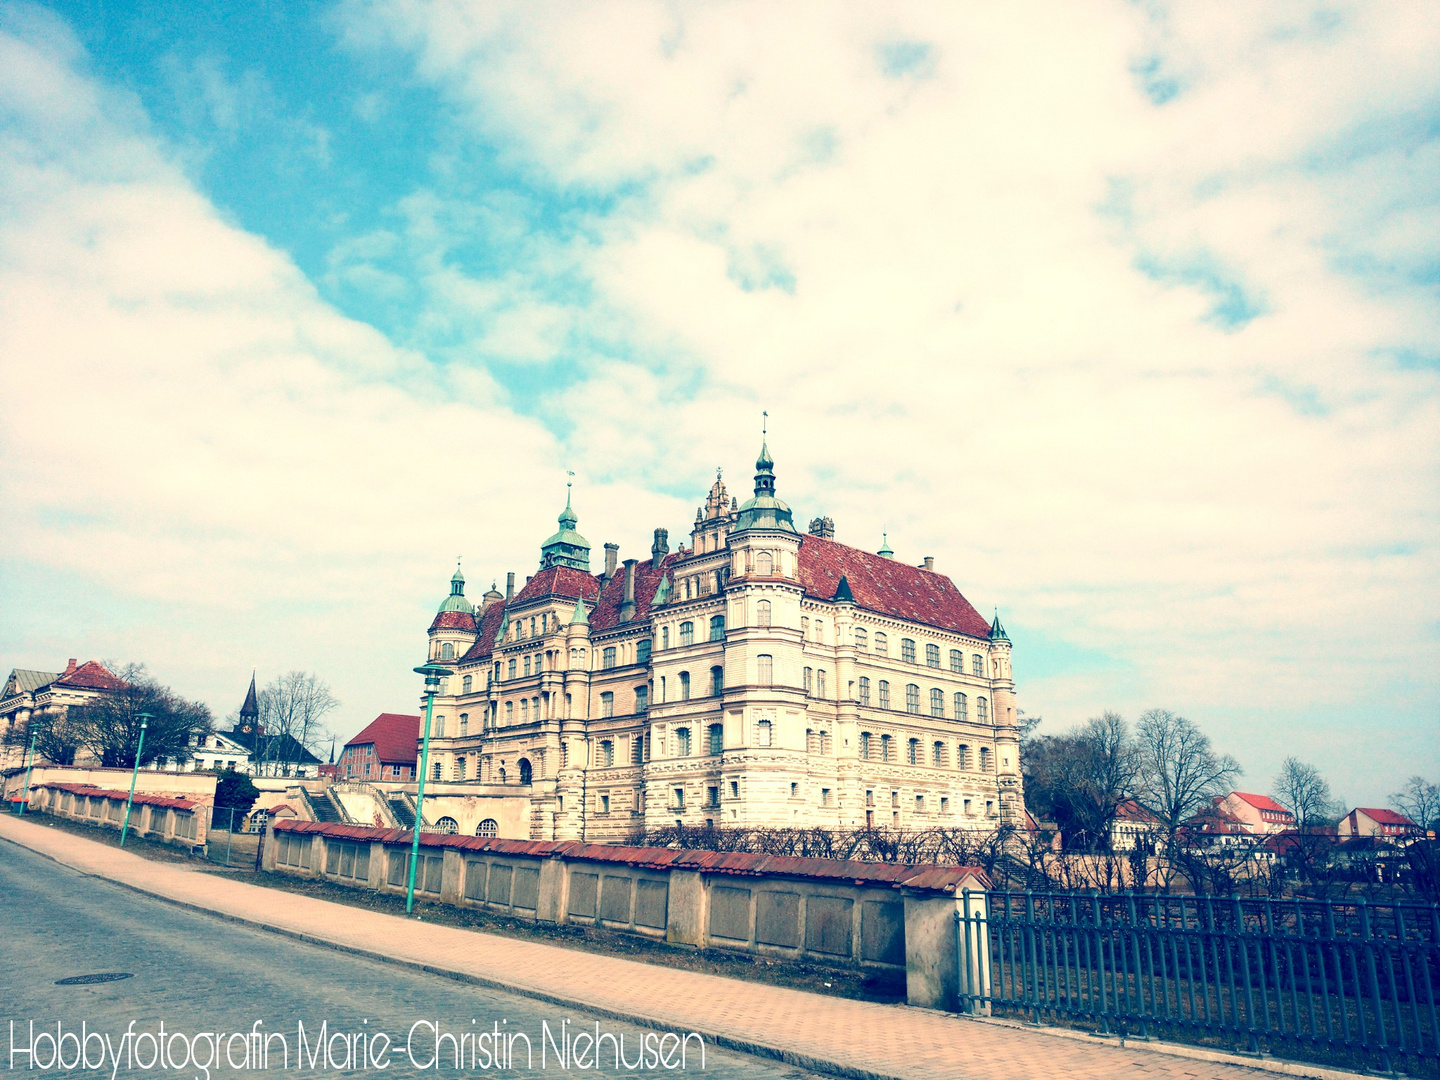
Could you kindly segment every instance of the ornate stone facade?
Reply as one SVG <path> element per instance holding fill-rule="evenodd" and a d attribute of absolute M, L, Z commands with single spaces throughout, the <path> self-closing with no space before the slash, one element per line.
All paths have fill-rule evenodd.
<path fill-rule="evenodd" d="M 690 547 L 669 553 L 666 530 L 657 529 L 650 559 L 619 561 L 611 544 L 601 574 L 589 571 L 589 549 L 568 500 L 558 532 L 541 547 L 541 567 L 518 592 L 491 590 L 475 608 L 465 601 L 459 571 L 429 630 L 429 657 L 453 669 L 435 703 L 427 793 L 443 794 L 449 784 L 524 785 L 530 793 L 532 838 L 621 841 L 638 825 L 992 828 L 1022 815 L 1011 642 L 998 621 L 987 622 L 930 562 L 918 567 L 837 543 L 829 519 L 817 518 L 806 536 L 794 529 L 790 508 L 776 497 L 773 461 L 762 447 L 752 499 L 738 506 L 718 476 L 695 520 Z"/>

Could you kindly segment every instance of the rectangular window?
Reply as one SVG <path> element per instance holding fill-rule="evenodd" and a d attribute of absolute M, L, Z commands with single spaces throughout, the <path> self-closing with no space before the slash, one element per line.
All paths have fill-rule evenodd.
<path fill-rule="evenodd" d="M 869 760 L 871 755 L 871 733 L 867 732 L 862 732 L 860 736 L 860 758 L 863 760 Z"/>
<path fill-rule="evenodd" d="M 724 688 L 724 672 L 723 667 L 717 666 L 711 668 L 711 685 L 710 692 L 712 696 L 722 696 Z"/>
<path fill-rule="evenodd" d="M 874 651 L 877 655 L 884 656 L 888 655 L 888 642 L 887 635 L 882 632 L 877 632 L 874 636 Z"/>
<path fill-rule="evenodd" d="M 976 676 L 983 676 L 984 670 L 984 665 L 983 658 L 978 653 L 972 656 L 972 674 Z"/>
<path fill-rule="evenodd" d="M 937 688 L 932 688 L 930 692 L 930 713 L 932 717 L 944 717 L 945 713 L 944 708 L 944 695 L 943 691 Z"/>
<path fill-rule="evenodd" d="M 878 689 L 879 699 L 879 709 L 890 709 L 890 692 L 888 680 L 880 680 Z"/>
<path fill-rule="evenodd" d="M 606 691 L 600 695 L 601 717 L 608 718 L 614 716 L 614 693 Z"/>
<path fill-rule="evenodd" d="M 634 688 L 635 698 L 635 711 L 642 714 L 648 710 L 648 703 L 649 689 L 648 685 L 641 685 Z"/>
<path fill-rule="evenodd" d="M 614 765 L 615 752 L 613 740 L 602 740 L 600 744 L 600 759 L 599 763 L 601 767 L 610 767 Z"/>
<path fill-rule="evenodd" d="M 977 697 L 976 702 L 977 720 L 980 722 L 986 722 L 989 720 L 987 699 L 983 697 Z"/>
<path fill-rule="evenodd" d="M 918 764 L 919 755 L 918 751 L 919 739 L 912 738 L 907 741 L 907 763 L 913 765 Z"/>
<path fill-rule="evenodd" d="M 637 650 L 636 655 L 637 663 L 644 664 L 650 661 L 652 647 L 652 643 L 650 639 L 643 639 L 637 643 Z"/>
<path fill-rule="evenodd" d="M 675 730 L 676 742 L 676 756 L 681 757 L 687 757 L 691 755 L 691 734 L 689 729 L 682 727 Z"/>
<path fill-rule="evenodd" d="M 525 676 L 529 676 L 531 673 L 531 657 L 527 655 L 523 659 L 523 672 Z"/>
<path fill-rule="evenodd" d="M 869 677 L 861 677 L 859 680 L 859 704 L 868 707 L 870 704 L 870 681 Z"/>
<path fill-rule="evenodd" d="M 959 650 L 949 650 L 949 666 L 952 671 L 963 674 L 964 670 L 963 653 Z"/>
<path fill-rule="evenodd" d="M 831 804 L 831 789 L 825 788 L 821 788 L 820 805 L 823 807 L 829 807 Z"/>
<path fill-rule="evenodd" d="M 899 791 L 891 791 L 891 806 L 897 808 L 899 807 Z"/>
<path fill-rule="evenodd" d="M 892 737 L 888 734 L 881 735 L 881 761 L 887 763 L 893 761 L 892 746 Z"/>
<path fill-rule="evenodd" d="M 676 787 L 672 789 L 672 801 L 671 808 L 679 810 L 684 808 L 685 794 L 683 787 Z"/>
<path fill-rule="evenodd" d="M 612 669 L 616 666 L 616 659 L 617 651 L 614 646 L 604 647 L 602 654 L 602 668 L 607 670 Z"/>
<path fill-rule="evenodd" d="M 516 659 L 512 658 L 508 660 L 507 669 L 507 677 L 513 680 L 517 675 L 517 663 Z"/>
<path fill-rule="evenodd" d="M 906 689 L 906 712 L 916 714 L 920 713 L 920 689 L 917 684 L 907 684 Z"/>
<path fill-rule="evenodd" d="M 968 712 L 967 695 L 963 693 L 958 692 L 954 694 L 954 719 L 961 721 L 968 721 Z"/>
<path fill-rule="evenodd" d="M 942 815 L 949 813 L 949 801 L 948 797 L 942 796 L 940 799 L 940 811 Z"/>
<path fill-rule="evenodd" d="M 866 629 L 858 627 L 854 631 L 854 643 L 857 651 L 868 651 L 868 633 Z"/>
<path fill-rule="evenodd" d="M 818 697 L 823 698 L 827 697 L 826 674 L 825 669 L 818 669 L 817 674 L 816 693 Z"/>
<path fill-rule="evenodd" d="M 711 755 L 720 755 L 723 751 L 723 726 L 719 724 L 713 724 L 708 727 L 708 753 Z"/>
<path fill-rule="evenodd" d="M 803 670 L 803 688 L 807 694 L 813 693 L 813 668 L 806 666 Z"/>
<path fill-rule="evenodd" d="M 682 672 L 679 674 L 680 686 L 680 701 L 687 701 L 691 699 L 691 680 L 689 672 Z"/>
<path fill-rule="evenodd" d="M 915 811 L 918 813 L 925 813 L 925 799 L 924 795 L 915 795 Z"/>
<path fill-rule="evenodd" d="M 719 788 L 715 786 L 708 786 L 706 789 L 706 807 L 712 809 L 719 806 Z"/>
<path fill-rule="evenodd" d="M 757 659 L 757 684 L 763 686 L 772 685 L 774 680 L 773 671 L 773 656 L 766 654 L 758 654 Z"/>
<path fill-rule="evenodd" d="M 903 638 L 901 645 L 901 658 L 903 662 L 910 663 L 914 663 L 916 659 L 915 643 L 913 639 Z"/>
<path fill-rule="evenodd" d="M 722 615 L 711 616 L 709 626 L 710 630 L 709 641 L 723 641 L 725 637 L 725 617 Z"/>
<path fill-rule="evenodd" d="M 865 790 L 865 805 L 868 807 L 872 807 L 875 805 L 873 788 L 872 790 Z"/>
<path fill-rule="evenodd" d="M 738 798 L 738 781 L 730 781 L 730 797 L 734 799 Z"/>
<path fill-rule="evenodd" d="M 687 621 L 680 624 L 680 645 L 683 647 L 693 645 L 694 641 L 694 626 L 693 622 Z"/>
<path fill-rule="evenodd" d="M 610 807 L 610 797 L 606 794 L 602 794 L 600 797 L 600 813 L 608 814 Z"/>
<path fill-rule="evenodd" d="M 926 662 L 928 667 L 935 668 L 940 668 L 940 650 L 938 645 L 934 644 L 926 644 Z"/>

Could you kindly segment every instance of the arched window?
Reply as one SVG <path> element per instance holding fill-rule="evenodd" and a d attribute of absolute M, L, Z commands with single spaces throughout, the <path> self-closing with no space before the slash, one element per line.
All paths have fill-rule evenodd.
<path fill-rule="evenodd" d="M 468 695 L 468 694 L 472 693 L 473 683 L 473 676 L 467 675 L 462 678 L 462 694 Z"/>
<path fill-rule="evenodd" d="M 827 682 L 825 669 L 818 669 L 817 673 L 816 694 L 819 698 L 823 698 L 827 697 Z"/>
<path fill-rule="evenodd" d="M 871 746 L 872 736 L 870 732 L 861 732 L 860 737 L 860 746 L 859 748 L 861 760 L 869 760 L 871 756 Z"/>
<path fill-rule="evenodd" d="M 870 678 L 862 676 L 859 680 L 859 704 L 868 707 L 870 704 Z"/>
<path fill-rule="evenodd" d="M 443 738 L 445 735 L 445 717 L 441 715 L 434 716 L 434 722 L 431 733 L 433 738 Z"/>
<path fill-rule="evenodd" d="M 758 600 L 756 606 L 756 626 L 760 628 L 767 628 L 771 626 L 772 611 L 771 602 L 767 600 Z"/>
<path fill-rule="evenodd" d="M 442 834 L 456 834 L 458 831 L 458 822 L 452 817 L 447 816 L 439 818 L 436 824 L 435 831 Z"/>
<path fill-rule="evenodd" d="M 915 663 L 916 659 L 915 640 L 908 638 L 903 638 L 901 644 L 901 658 L 903 662 L 910 663 Z"/>
<path fill-rule="evenodd" d="M 773 556 L 767 551 L 758 551 L 755 556 L 755 573 L 759 576 L 772 576 L 774 572 Z"/>
<path fill-rule="evenodd" d="M 768 686 L 773 684 L 773 656 L 766 654 L 758 654 L 757 659 L 757 685 Z"/>
<path fill-rule="evenodd" d="M 496 820 L 492 818 L 486 818 L 479 823 L 476 828 L 475 835 L 479 837 L 496 837 L 498 834 L 498 824 Z"/>
<path fill-rule="evenodd" d="M 893 760 L 892 743 L 892 737 L 888 734 L 881 735 L 881 761 L 887 763 Z"/>
<path fill-rule="evenodd" d="M 526 655 L 523 659 L 523 674 L 528 677 L 532 672 L 532 659 L 530 655 Z"/>
<path fill-rule="evenodd" d="M 719 696 L 723 693 L 724 687 L 724 670 L 722 666 L 713 666 L 710 670 L 710 692 L 712 696 Z"/>
<path fill-rule="evenodd" d="M 452 643 L 447 641 L 441 644 L 440 651 L 440 656 L 442 660 L 452 660 L 454 657 L 454 647 Z"/>
<path fill-rule="evenodd" d="M 968 711 L 967 694 L 960 692 L 954 693 L 954 719 L 961 721 L 968 721 Z"/>
<path fill-rule="evenodd" d="M 944 704 L 944 694 L 942 690 L 937 688 L 930 689 L 930 715 L 933 717 L 942 717 L 945 715 Z"/>
<path fill-rule="evenodd" d="M 688 701 L 691 697 L 691 680 L 689 671 L 683 671 L 679 673 L 680 689 L 680 701 Z"/>
<path fill-rule="evenodd" d="M 918 764 L 919 758 L 919 742 L 918 738 L 910 738 L 907 742 L 907 755 L 906 760 L 908 764 L 914 765 Z"/>
<path fill-rule="evenodd" d="M 600 714 L 602 718 L 614 717 L 614 692 L 605 691 L 600 696 Z"/>
<path fill-rule="evenodd" d="M 959 744 L 957 748 L 957 768 L 967 771 L 970 767 L 970 747 L 966 744 Z"/>
<path fill-rule="evenodd" d="M 823 730 L 819 732 L 819 747 L 821 755 L 828 755 L 831 751 L 830 733 Z"/>
<path fill-rule="evenodd" d="M 934 767 L 939 768 L 943 768 L 947 763 L 947 748 L 945 743 L 938 741 L 933 744 L 932 753 L 932 762 Z"/>
<path fill-rule="evenodd" d="M 456 756 L 454 768 L 454 775 L 456 780 L 463 780 L 467 778 L 468 760 L 465 755 Z"/>
<path fill-rule="evenodd" d="M 926 662 L 928 667 L 937 668 L 940 666 L 940 650 L 938 645 L 934 644 L 926 644 Z"/>
<path fill-rule="evenodd" d="M 949 666 L 952 671 L 963 674 L 964 670 L 963 653 L 959 650 L 949 650 Z"/>
<path fill-rule="evenodd" d="M 661 628 L 661 642 L 660 646 L 663 651 L 669 648 L 670 632 L 668 625 Z"/>
<path fill-rule="evenodd" d="M 972 674 L 976 676 L 983 676 L 984 672 L 984 662 L 982 656 L 978 654 L 974 654 L 972 658 Z"/>
<path fill-rule="evenodd" d="M 989 749 L 985 747 L 981 747 L 979 751 L 979 765 L 981 773 L 990 771 L 990 753 Z"/>
<path fill-rule="evenodd" d="M 715 615 L 710 618 L 709 627 L 709 641 L 723 641 L 725 636 L 725 619 L 724 615 Z"/>
<path fill-rule="evenodd" d="M 461 713 L 459 719 L 459 734 L 462 738 L 468 734 L 468 713 Z"/>
<path fill-rule="evenodd" d="M 507 678 L 512 680 L 517 677 L 517 660 L 514 658 L 509 658 L 507 665 Z"/>
<path fill-rule="evenodd" d="M 521 758 L 518 763 L 519 775 L 519 783 L 527 785 L 532 783 L 532 766 L 530 761 L 526 758 Z"/>
<path fill-rule="evenodd" d="M 803 688 L 807 694 L 813 693 L 813 667 L 805 666 L 802 674 L 803 682 Z"/>
<path fill-rule="evenodd" d="M 616 665 L 616 660 L 617 652 L 615 646 L 608 646 L 603 649 L 602 654 L 602 669 L 613 669 Z"/>
<path fill-rule="evenodd" d="M 982 696 L 976 698 L 976 704 L 977 720 L 981 722 L 988 722 L 989 716 L 987 699 Z"/>
<path fill-rule="evenodd" d="M 723 751 L 723 726 L 720 724 L 712 724 L 707 728 L 708 740 L 708 753 L 711 755 L 720 755 Z"/>
<path fill-rule="evenodd" d="M 634 687 L 635 705 L 635 713 L 643 713 L 648 710 L 649 698 L 649 688 L 648 683 Z"/>
<path fill-rule="evenodd" d="M 878 707 L 882 709 L 890 709 L 890 688 L 888 680 L 880 680 L 878 688 Z"/>
<path fill-rule="evenodd" d="M 694 641 L 694 624 L 690 621 L 685 621 L 680 624 L 679 631 L 680 636 L 679 643 L 681 647 L 693 645 Z"/>
<path fill-rule="evenodd" d="M 514 717 L 514 701 L 507 701 L 505 704 L 505 721 L 507 725 L 513 723 Z"/>
<path fill-rule="evenodd" d="M 874 636 L 874 651 L 877 655 L 884 656 L 888 655 L 888 640 L 887 635 L 883 632 L 876 632 Z"/>
<path fill-rule="evenodd" d="M 772 725 L 770 720 L 767 719 L 758 721 L 757 728 L 757 737 L 756 741 L 758 746 L 767 747 L 771 745 L 772 739 Z"/>
<path fill-rule="evenodd" d="M 861 627 L 854 628 L 854 642 L 855 648 L 859 651 L 868 651 L 868 633 L 866 629 Z"/>
<path fill-rule="evenodd" d="M 906 685 L 906 709 L 907 713 L 918 714 L 920 711 L 920 689 L 917 684 L 913 684 Z"/>
<path fill-rule="evenodd" d="M 691 733 L 688 727 L 675 728 L 675 757 L 689 757 L 691 753 Z"/>
<path fill-rule="evenodd" d="M 529 722 L 529 699 L 522 699 L 520 703 L 520 721 L 522 725 Z"/>

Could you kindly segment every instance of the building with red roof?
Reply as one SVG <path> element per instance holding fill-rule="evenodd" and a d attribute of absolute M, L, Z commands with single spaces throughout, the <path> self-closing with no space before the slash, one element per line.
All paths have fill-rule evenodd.
<path fill-rule="evenodd" d="M 527 795 L 531 838 L 620 840 L 641 825 L 900 827 L 1019 825 L 1023 814 L 1010 640 L 998 619 L 986 620 L 929 558 L 918 566 L 898 561 L 887 543 L 874 553 L 835 541 L 833 521 L 819 516 L 803 535 L 777 493 L 773 460 L 762 444 L 750 500 L 731 498 L 719 474 L 694 519 L 689 546 L 670 551 L 668 530 L 656 529 L 648 558 L 619 559 L 618 545 L 606 544 L 604 568 L 592 573 L 589 547 L 568 497 L 554 533 L 540 545 L 539 567 L 517 590 L 511 573 L 504 595 L 493 586 L 477 606 L 466 599 L 459 569 L 429 627 L 429 659 L 451 669 L 434 704 L 428 797 L 444 798 L 451 784 Z"/>
<path fill-rule="evenodd" d="M 1216 799 L 1216 805 L 1239 821 L 1252 834 L 1270 834 L 1282 832 L 1296 828 L 1296 820 L 1294 814 L 1269 796 L 1233 791 L 1227 795 Z"/>
<path fill-rule="evenodd" d="M 63 715 L 71 706 L 82 705 L 104 694 L 124 688 L 127 684 L 94 659 L 79 665 L 76 658 L 70 658 L 64 672 L 48 672 L 29 669 L 13 669 L 0 692 L 0 767 L 11 767 L 22 764 L 26 753 L 24 737 L 16 741 L 5 738 L 12 730 L 25 727 L 33 716 L 48 714 Z M 67 761 L 54 764 L 74 764 Z"/>
<path fill-rule="evenodd" d="M 1373 836 L 1392 841 L 1403 841 L 1424 835 L 1424 830 L 1408 817 L 1396 811 L 1384 808 L 1363 808 L 1357 807 L 1348 812 L 1338 823 L 1338 833 L 1340 837 L 1363 836 Z"/>
<path fill-rule="evenodd" d="M 336 764 L 336 780 L 413 781 L 416 777 L 420 715 L 382 713 L 346 743 Z"/>

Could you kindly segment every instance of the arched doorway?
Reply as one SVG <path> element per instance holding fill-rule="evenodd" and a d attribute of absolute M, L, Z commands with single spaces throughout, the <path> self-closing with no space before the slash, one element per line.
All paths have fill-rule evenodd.
<path fill-rule="evenodd" d="M 519 783 L 526 785 L 531 784 L 532 780 L 532 765 L 528 758 L 521 758 L 518 763 L 519 773 Z"/>

